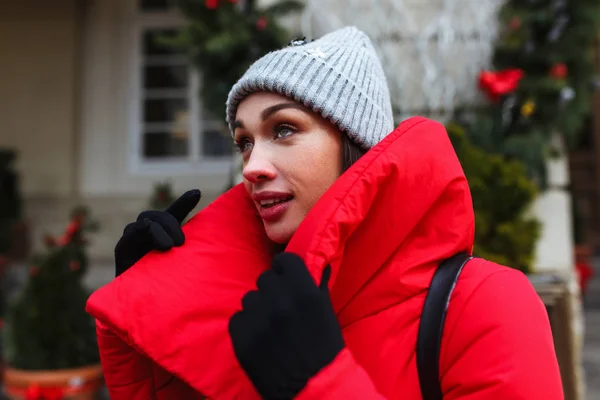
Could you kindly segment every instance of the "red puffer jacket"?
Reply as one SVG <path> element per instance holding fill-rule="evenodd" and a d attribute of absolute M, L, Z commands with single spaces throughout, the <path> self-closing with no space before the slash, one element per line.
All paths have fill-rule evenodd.
<path fill-rule="evenodd" d="M 474 217 L 468 184 L 443 126 L 423 118 L 410 118 L 364 156 L 331 187 L 310 212 L 286 248 L 302 256 L 315 279 L 327 264 L 332 265 L 331 296 L 348 347 L 328 366 L 312 379 L 297 398 L 301 399 L 380 399 L 421 400 L 415 358 L 417 331 L 428 284 L 439 261 L 473 247 Z M 227 330 L 229 318 L 239 309 L 242 296 L 254 288 L 256 279 L 269 265 L 274 250 L 243 187 L 238 185 L 215 201 L 184 226 L 186 244 L 167 253 L 150 253 L 124 274 L 93 294 L 86 309 L 98 320 L 98 337 L 105 376 L 112 400 L 185 399 L 253 400 L 259 397 L 236 360 Z M 445 400 L 563 399 L 562 387 L 548 318 L 544 306 L 525 276 L 520 272 L 476 258 L 465 266 L 450 302 L 441 348 L 440 371 Z"/>

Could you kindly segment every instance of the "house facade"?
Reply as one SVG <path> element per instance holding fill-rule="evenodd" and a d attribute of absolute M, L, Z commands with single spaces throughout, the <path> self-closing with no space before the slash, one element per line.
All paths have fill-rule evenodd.
<path fill-rule="evenodd" d="M 17 168 L 20 175 L 27 220 L 32 233 L 33 246 L 38 246 L 44 233 L 59 233 L 67 220 L 72 206 L 86 204 L 101 224 L 101 231 L 93 237 L 90 249 L 94 259 L 111 259 L 114 245 L 126 223 L 147 206 L 155 182 L 169 180 L 176 194 L 195 187 L 203 191 L 202 207 L 221 193 L 227 185 L 233 165 L 231 143 L 222 121 L 204 119 L 198 95 L 200 80 L 183 55 L 157 46 L 153 38 L 176 31 L 185 22 L 166 1 L 108 0 L 26 0 L 0 4 L 0 48 L 4 61 L 0 69 L 0 91 L 6 94 L 0 102 L 0 145 L 18 150 Z"/>

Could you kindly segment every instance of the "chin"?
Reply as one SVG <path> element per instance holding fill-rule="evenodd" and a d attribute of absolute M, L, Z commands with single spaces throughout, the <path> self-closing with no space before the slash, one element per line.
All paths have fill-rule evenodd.
<path fill-rule="evenodd" d="M 289 242 L 295 231 L 297 227 L 283 226 L 280 224 L 265 224 L 265 230 L 268 238 L 273 242 L 277 244 L 285 244 Z M 276 225 L 281 225 L 277 227 Z"/>

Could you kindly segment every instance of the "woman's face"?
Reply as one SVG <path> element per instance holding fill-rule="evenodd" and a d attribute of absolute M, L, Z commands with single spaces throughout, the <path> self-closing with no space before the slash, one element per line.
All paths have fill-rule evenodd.
<path fill-rule="evenodd" d="M 284 96 L 272 93 L 260 92 L 246 97 L 238 107 L 234 131 L 235 142 L 243 157 L 243 176 L 246 189 L 251 196 L 264 224 L 268 237 L 276 243 L 283 244 L 288 242 L 311 208 L 340 175 L 342 167 L 341 157 L 342 147 L 340 131 L 319 115 L 312 112 Z"/>

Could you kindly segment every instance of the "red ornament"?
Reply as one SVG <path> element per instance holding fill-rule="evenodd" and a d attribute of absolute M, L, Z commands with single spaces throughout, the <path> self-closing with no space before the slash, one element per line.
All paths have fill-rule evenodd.
<path fill-rule="evenodd" d="M 42 398 L 42 393 L 40 388 L 38 384 L 34 384 L 30 386 L 26 389 L 25 396 L 25 400 L 41 400 Z"/>
<path fill-rule="evenodd" d="M 523 78 L 524 74 L 523 70 L 516 68 L 511 68 L 496 72 L 486 71 L 482 71 L 479 76 L 479 87 L 486 92 L 491 101 L 497 101 L 504 95 L 511 93 L 517 89 L 519 81 Z"/>
<path fill-rule="evenodd" d="M 568 67 L 563 63 L 558 63 L 553 66 L 550 71 L 550 76 L 551 76 L 557 79 L 563 79 L 567 77 L 568 73 Z"/>
<path fill-rule="evenodd" d="M 268 19 L 264 16 L 263 16 L 259 18 L 256 23 L 257 30 L 262 31 L 264 31 L 267 27 L 268 23 Z"/>
<path fill-rule="evenodd" d="M 75 260 L 71 260 L 69 264 L 69 269 L 74 272 L 79 270 L 81 265 L 79 261 Z"/>
<path fill-rule="evenodd" d="M 215 10 L 218 6 L 218 0 L 207 0 L 205 1 L 205 5 L 208 9 Z"/>
<path fill-rule="evenodd" d="M 39 274 L 40 270 L 41 269 L 37 266 L 31 266 L 29 270 L 29 275 L 31 276 L 35 276 Z"/>
<path fill-rule="evenodd" d="M 510 19 L 508 26 L 509 26 L 510 30 L 514 31 L 519 29 L 521 26 L 521 22 L 520 18 L 516 17 L 514 17 Z"/>
<path fill-rule="evenodd" d="M 80 222 L 76 220 L 72 220 L 74 221 L 70 222 L 65 231 L 68 235 L 72 235 L 76 233 L 80 228 Z"/>

